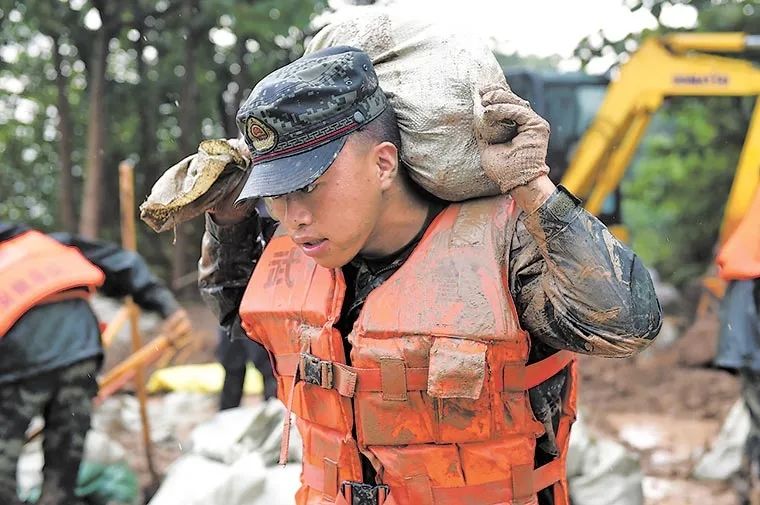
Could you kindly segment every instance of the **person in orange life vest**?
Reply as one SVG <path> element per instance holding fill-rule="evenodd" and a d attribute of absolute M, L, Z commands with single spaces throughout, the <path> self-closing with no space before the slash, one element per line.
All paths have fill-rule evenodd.
<path fill-rule="evenodd" d="M 716 258 L 720 277 L 728 283 L 720 308 L 720 330 L 717 354 L 714 361 L 717 366 L 738 372 L 742 383 L 742 398 L 750 416 L 750 431 L 745 443 L 742 465 L 735 483 L 741 505 L 755 503 L 760 494 L 760 186 L 758 186 L 754 197 L 744 217 L 722 246 Z"/>
<path fill-rule="evenodd" d="M 626 358 L 646 347 L 660 330 L 661 312 L 649 274 L 635 254 L 617 240 L 566 190 L 551 183 L 545 161 L 549 130 L 547 123 L 507 88 L 484 88 L 481 99 L 486 111 L 478 130 L 483 145 L 482 166 L 504 195 L 458 203 L 438 201 L 411 181 L 399 157 L 400 140 L 396 117 L 380 87 L 369 57 L 360 50 L 339 46 L 308 55 L 260 80 L 238 113 L 238 124 L 252 155 L 253 166 L 247 181 L 208 213 L 200 267 L 199 287 L 225 325 L 239 315 L 250 337 L 262 343 L 271 355 L 280 398 L 295 416 L 304 443 L 302 485 L 296 495 L 297 504 L 569 504 L 565 466 L 569 429 L 575 415 L 577 374 L 573 353 Z M 250 240 L 255 223 L 248 214 L 257 198 L 263 198 L 280 226 L 251 274 Z M 517 136 L 509 142 L 496 144 L 500 126 L 509 119 L 517 123 Z"/>
<path fill-rule="evenodd" d="M 130 295 L 144 309 L 159 312 L 166 320 L 161 330 L 178 335 L 189 331 L 189 319 L 169 290 L 153 276 L 141 256 L 105 242 L 87 240 L 67 233 L 45 234 L 22 225 L 0 222 L 0 366 L 0 504 L 22 503 L 17 499 L 16 472 L 17 462 L 26 439 L 25 433 L 32 418 L 40 414 L 45 420 L 43 449 L 45 458 L 42 492 L 38 503 L 45 505 L 82 503 L 74 492 L 86 434 L 90 423 L 91 400 L 97 392 L 96 376 L 100 368 L 103 355 L 98 322 L 86 299 L 97 288 L 106 296 L 119 297 Z"/>

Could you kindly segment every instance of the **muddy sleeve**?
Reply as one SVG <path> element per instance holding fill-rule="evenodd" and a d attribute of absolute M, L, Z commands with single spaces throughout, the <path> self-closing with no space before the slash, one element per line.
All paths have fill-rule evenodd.
<path fill-rule="evenodd" d="M 230 329 L 236 319 L 240 303 L 256 262 L 261 254 L 260 227 L 258 216 L 253 216 L 244 222 L 233 225 L 217 225 L 210 216 L 206 215 L 206 227 L 202 242 L 201 257 L 199 261 L 199 287 L 203 299 L 217 317 L 221 325 Z"/>
<path fill-rule="evenodd" d="M 661 325 L 661 310 L 649 273 L 633 251 L 613 237 L 604 225 L 580 206 L 580 201 L 561 186 L 541 207 L 531 214 L 520 216 L 510 249 L 511 290 L 524 328 L 543 344 L 555 349 L 566 349 L 581 353 L 613 357 L 627 357 L 643 349 L 656 337 Z"/>
<path fill-rule="evenodd" d="M 124 249 L 113 243 L 96 240 L 92 240 L 76 235 L 65 233 L 56 233 L 50 235 L 63 244 L 73 246 L 79 249 L 86 258 L 101 269 L 105 275 L 105 282 L 99 291 L 106 296 L 117 298 L 127 296 L 132 296 L 135 302 L 145 310 L 158 312 L 165 318 L 181 307 L 167 286 L 154 275 L 144 259 L 139 254 Z"/>

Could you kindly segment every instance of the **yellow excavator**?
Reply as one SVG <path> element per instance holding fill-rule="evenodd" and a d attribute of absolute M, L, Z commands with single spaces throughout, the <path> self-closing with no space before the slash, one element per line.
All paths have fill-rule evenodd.
<path fill-rule="evenodd" d="M 619 77 L 610 83 L 605 97 L 590 126 L 581 139 L 561 182 L 582 199 L 590 213 L 599 214 L 608 196 L 618 188 L 652 116 L 661 106 L 665 98 L 673 96 L 760 96 L 760 69 L 748 61 L 707 53 L 742 53 L 752 50 L 760 50 L 760 36 L 737 33 L 685 33 L 648 38 L 620 69 Z M 760 180 L 760 101 L 756 97 L 754 109 L 725 209 L 720 234 L 721 243 L 731 233 L 747 210 Z"/>
<path fill-rule="evenodd" d="M 760 183 L 760 69 L 743 58 L 724 56 L 729 53 L 740 54 L 760 50 L 760 36 L 741 33 L 676 33 L 647 39 L 620 68 L 618 76 L 609 82 L 589 76 L 539 78 L 533 72 L 506 72 L 509 82 L 518 94 L 524 94 L 551 123 L 554 136 L 559 125 L 559 138 L 550 143 L 549 164 L 558 168 L 562 184 L 584 200 L 585 207 L 608 224 L 613 233 L 623 240 L 628 240 L 627 230 L 616 221 L 619 213 L 620 184 L 652 117 L 669 96 L 738 96 L 755 97 L 755 104 L 722 219 L 719 244 L 725 241 L 748 210 Z M 726 286 L 717 276 L 708 274 L 701 280 L 705 288 L 697 308 L 696 321 L 692 328 L 703 326 L 710 320 L 709 329 L 715 325 L 718 302 Z M 595 96 L 601 101 L 593 114 L 588 113 Z"/>

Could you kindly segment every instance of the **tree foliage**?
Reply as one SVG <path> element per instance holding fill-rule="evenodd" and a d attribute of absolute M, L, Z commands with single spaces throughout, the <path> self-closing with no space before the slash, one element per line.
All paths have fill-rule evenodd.
<path fill-rule="evenodd" d="M 130 0 L 116 3 L 102 0 L 0 0 L 0 152 L 5 153 L 0 176 L 0 219 L 25 222 L 46 230 L 73 229 L 84 214 L 96 212 L 95 227 L 87 229 L 102 238 L 119 240 L 118 193 L 118 163 L 126 159 L 135 163 L 137 203 L 147 196 L 154 181 L 167 168 L 195 150 L 200 139 L 238 136 L 234 119 L 238 106 L 258 80 L 278 67 L 300 56 L 314 16 L 326 7 L 322 0 L 257 0 L 245 3 L 228 0 Z M 168 270 L 170 262 L 181 265 L 174 270 L 174 277 L 193 272 L 198 255 L 200 226 L 197 222 L 179 231 L 191 237 L 179 247 L 173 247 L 171 236 L 158 236 L 140 225 L 140 250 L 156 265 Z M 103 158 L 98 181 L 87 198 L 83 194 L 87 178 L 93 177 L 93 157 Z M 102 114 L 93 114 L 99 76 L 102 80 Z M 104 36 L 105 66 L 98 70 L 97 40 Z M 102 204 L 88 208 L 94 191 Z"/>

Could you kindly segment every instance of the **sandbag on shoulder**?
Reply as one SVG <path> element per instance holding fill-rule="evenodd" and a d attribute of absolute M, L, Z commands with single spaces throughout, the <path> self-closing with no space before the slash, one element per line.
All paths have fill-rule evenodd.
<path fill-rule="evenodd" d="M 316 34 L 306 49 L 307 54 L 328 47 L 346 45 L 360 48 L 371 57 L 381 87 L 388 97 L 396 113 L 401 133 L 401 158 L 408 167 L 412 178 L 429 192 L 445 200 L 458 201 L 500 193 L 499 187 L 485 175 L 480 165 L 480 149 L 474 133 L 474 124 L 481 119 L 479 90 L 489 85 L 507 85 L 504 73 L 485 42 L 447 27 L 411 17 L 395 9 L 372 6 L 347 9 Z"/>

